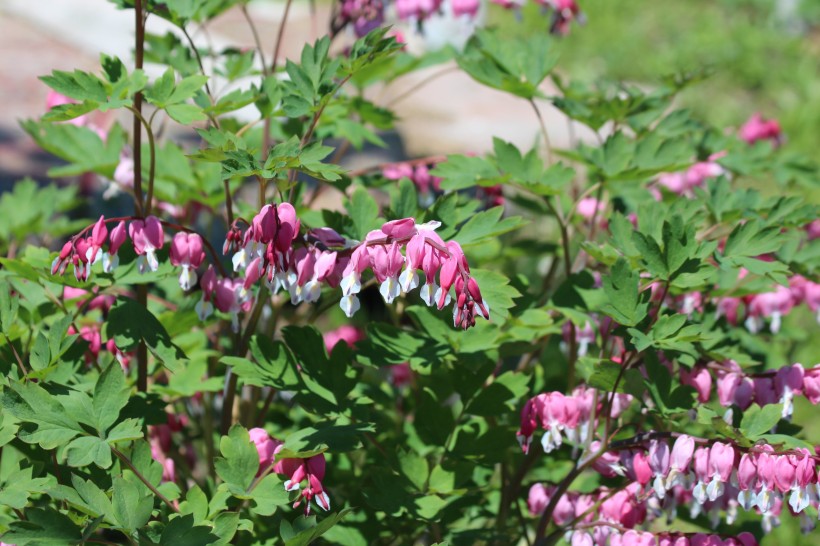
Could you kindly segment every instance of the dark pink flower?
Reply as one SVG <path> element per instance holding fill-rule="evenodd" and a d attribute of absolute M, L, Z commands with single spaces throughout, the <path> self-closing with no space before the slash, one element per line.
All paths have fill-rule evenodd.
<path fill-rule="evenodd" d="M 749 144 L 753 144 L 758 141 L 763 140 L 770 140 L 774 146 L 779 146 L 782 142 L 783 137 L 781 128 L 779 124 L 776 120 L 766 120 L 758 113 L 754 113 L 740 129 L 738 133 L 741 139 L 745 141 Z"/>
<path fill-rule="evenodd" d="M 293 506 L 294 508 L 298 507 L 302 500 L 305 499 L 305 514 L 309 516 L 311 500 L 315 500 L 318 506 L 326 511 L 330 509 L 329 497 L 324 489 L 322 482 L 325 474 L 326 464 L 324 453 L 305 459 L 296 459 L 286 458 L 275 463 L 274 472 L 288 477 L 284 484 L 286 491 L 301 491 L 301 499 L 297 499 Z M 306 486 L 302 487 L 302 482 L 306 482 Z"/>
<path fill-rule="evenodd" d="M 130 223 L 128 227 L 128 231 L 138 257 L 137 263 L 140 273 L 143 273 L 149 269 L 155 271 L 159 268 L 159 263 L 155 252 L 163 247 L 164 241 L 164 234 L 161 222 L 154 216 L 149 216 L 144 220 L 135 220 Z"/>
<path fill-rule="evenodd" d="M 352 348 L 355 344 L 357 342 L 365 338 L 364 331 L 352 325 L 343 325 L 336 329 L 323 334 L 324 343 L 327 351 L 330 353 L 337 343 L 344 342 Z"/>
<path fill-rule="evenodd" d="M 199 235 L 194 233 L 178 232 L 175 235 L 171 243 L 170 252 L 170 260 L 173 266 L 182 267 L 183 270 L 179 278 L 179 282 L 182 289 L 186 291 L 190 290 L 197 282 L 197 277 L 196 270 L 202 263 L 205 258 L 202 239 Z"/>

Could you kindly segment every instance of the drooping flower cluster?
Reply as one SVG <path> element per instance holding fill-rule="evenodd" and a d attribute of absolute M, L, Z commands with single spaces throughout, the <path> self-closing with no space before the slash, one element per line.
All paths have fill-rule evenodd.
<path fill-rule="evenodd" d="M 118 264 L 117 252 L 126 239 L 125 222 L 121 221 L 111 231 L 110 236 L 103 216 L 92 226 L 90 235 L 84 237 L 82 236 L 87 230 L 65 243 L 59 254 L 52 263 L 51 273 L 62 275 L 70 263 L 74 266 L 74 274 L 78 281 L 84 281 L 89 278 L 92 265 L 102 260 L 104 271 L 111 272 Z M 108 243 L 108 251 L 106 252 L 101 249 Z"/>
<path fill-rule="evenodd" d="M 454 241 L 444 242 L 435 230 L 439 225 L 438 221 L 417 225 L 412 217 L 385 223 L 380 230 L 375 230 L 368 233 L 364 241 L 354 249 L 343 272 L 340 285 L 344 293 L 340 305 L 349 318 L 360 308 L 357 295 L 361 289 L 362 274 L 370 268 L 380 286 L 379 291 L 388 305 L 402 293 L 407 293 L 419 286 L 419 269 L 424 276 L 419 296 L 430 306 L 436 305 L 440 310 L 451 301 L 450 290 L 454 289 L 455 300 L 454 311 L 454 325 L 465 329 L 474 325 L 476 314 L 489 320 L 489 308 L 482 296 L 477 282 L 470 274 L 469 266 L 460 245 Z"/>
<path fill-rule="evenodd" d="M 420 205 L 424 207 L 430 206 L 434 202 L 436 193 L 441 191 L 441 186 L 442 178 L 430 175 L 430 168 L 436 164 L 432 163 L 420 163 L 414 164 L 406 162 L 387 165 L 383 168 L 382 175 L 389 180 L 399 180 L 405 178 L 409 179 L 415 186 L 419 194 Z"/>
<path fill-rule="evenodd" d="M 773 333 L 778 333 L 781 327 L 783 318 L 801 305 L 805 305 L 816 317 L 820 323 L 820 284 L 799 275 L 793 275 L 789 280 L 788 286 L 776 285 L 769 291 L 750 294 L 741 297 L 725 296 L 714 298 L 711 302 L 715 307 L 717 317 L 724 317 L 732 325 L 743 323 L 749 331 L 756 334 L 767 328 Z M 694 311 L 703 312 L 707 302 L 699 291 L 671 298 L 666 303 L 671 307 L 690 316 Z M 743 279 L 750 273 L 745 269 L 739 269 L 738 281 Z M 758 258 L 766 261 L 766 255 Z"/>
<path fill-rule="evenodd" d="M 269 436 L 265 429 L 255 428 L 249 431 L 250 438 L 257 450 L 260 464 L 257 476 L 271 471 L 288 478 L 284 483 L 285 490 L 300 492 L 292 507 L 297 508 L 304 499 L 305 505 L 305 516 L 310 514 L 311 501 L 315 501 L 318 506 L 326 511 L 330 509 L 330 499 L 322 484 L 327 464 L 323 453 L 306 458 L 283 458 L 276 462 L 276 455 L 284 448 L 284 443 Z"/>
<path fill-rule="evenodd" d="M 681 374 L 681 383 L 696 388 L 699 402 L 706 402 L 711 399 L 713 386 L 716 386 L 718 400 L 723 407 L 735 405 L 745 412 L 754 402 L 762 407 L 771 404 L 783 404 L 783 417 L 789 419 L 793 412 L 793 401 L 796 396 L 802 395 L 813 405 L 820 403 L 820 364 L 808 369 L 798 363 L 759 373 L 746 373 L 734 361 L 728 361 L 722 364 L 712 363 L 708 366 L 702 365 L 694 367 L 691 371 L 683 370 Z"/>
<path fill-rule="evenodd" d="M 805 509 L 820 502 L 816 465 L 818 459 L 804 447 L 777 454 L 769 444 L 757 445 L 748 449 L 741 449 L 729 443 L 717 442 L 696 447 L 695 439 L 681 434 L 671 447 L 666 439 L 652 439 L 645 448 L 633 448 L 605 454 L 592 467 L 606 476 L 623 475 L 637 483 L 642 494 L 660 511 L 664 511 L 673 516 L 678 505 L 683 502 L 691 503 L 693 517 L 702 512 L 711 514 L 713 522 L 719 522 L 721 512 L 725 512 L 728 523 L 734 522 L 737 506 L 747 510 L 755 509 L 764 516 L 763 529 L 768 532 L 776 523 L 782 505 L 787 502 L 792 512 L 805 518 Z"/>
<path fill-rule="evenodd" d="M 640 486 L 634 482 L 621 489 L 601 488 L 589 494 L 582 494 L 575 492 L 565 492 L 557 502 L 551 520 L 559 527 L 572 525 L 565 535 L 567 542 L 574 546 L 758 546 L 755 537 L 746 531 L 735 537 L 724 537 L 700 533 L 696 534 L 666 533 L 655 534 L 635 529 L 654 518 L 651 503 L 641 495 Z M 527 504 L 531 515 L 540 516 L 556 493 L 556 487 L 536 483 L 530 488 Z"/>
<path fill-rule="evenodd" d="M 708 157 L 706 161 L 701 161 L 696 163 L 683 172 L 665 173 L 660 175 L 657 182 L 668 190 L 679 195 L 692 196 L 694 188 L 702 186 L 706 179 L 715 178 L 721 175 L 726 175 L 727 171 L 723 167 L 717 163 L 717 160 L 726 155 L 726 151 L 713 154 Z M 655 189 L 657 198 L 660 199 L 660 196 Z"/>
<path fill-rule="evenodd" d="M 137 257 L 138 272 L 157 271 L 159 267 L 157 252 L 163 248 L 165 241 L 163 223 L 156 216 L 149 216 L 143 219 L 133 219 L 128 224 L 122 219 L 105 219 L 102 215 L 95 224 L 85 229 L 65 243 L 57 257 L 52 261 L 51 274 L 63 274 L 70 263 L 74 266 L 75 277 L 80 281 L 88 280 L 93 265 L 102 261 L 103 272 L 110 273 L 119 265 L 118 252 L 123 243 L 130 237 Z M 197 233 L 177 232 L 172 240 L 170 251 L 170 260 L 173 265 L 182 268 L 179 280 L 182 289 L 188 291 L 196 285 L 197 279 L 196 269 L 201 266 L 205 258 L 203 247 L 203 240 Z M 107 222 L 116 222 L 116 226 L 108 232 Z"/>
<path fill-rule="evenodd" d="M 528 453 L 535 430 L 540 426 L 544 431 L 541 442 L 544 450 L 547 454 L 562 445 L 564 436 L 572 443 L 581 444 L 589 440 L 597 424 L 592 422 L 593 412 L 599 419 L 604 403 L 604 396 L 598 397 L 595 389 L 579 386 L 568 396 L 557 392 L 542 393 L 527 401 L 521 413 L 521 425 L 516 437 L 524 452 Z M 609 412 L 611 418 L 616 419 L 631 404 L 632 396 L 625 394 L 615 394 Z"/>

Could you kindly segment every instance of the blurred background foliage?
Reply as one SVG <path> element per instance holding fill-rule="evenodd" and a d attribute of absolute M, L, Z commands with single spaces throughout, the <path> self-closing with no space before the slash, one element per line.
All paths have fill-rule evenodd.
<path fill-rule="evenodd" d="M 689 0 L 678 2 L 650 0 L 633 0 L 617 2 L 610 0 L 584 0 L 580 5 L 586 16 L 585 26 L 573 28 L 569 36 L 560 41 L 563 50 L 559 69 L 568 79 L 595 82 L 610 80 L 652 84 L 661 76 L 681 72 L 696 72 L 706 69 L 709 74 L 705 80 L 683 91 L 678 106 L 689 108 L 699 117 L 719 127 L 739 127 L 754 111 L 779 120 L 786 135 L 788 147 L 813 157 L 817 148 L 817 129 L 820 123 L 820 0 Z M 536 3 L 527 3 L 521 22 L 509 14 L 493 13 L 499 24 L 511 32 L 543 32 L 536 14 L 540 8 Z"/>

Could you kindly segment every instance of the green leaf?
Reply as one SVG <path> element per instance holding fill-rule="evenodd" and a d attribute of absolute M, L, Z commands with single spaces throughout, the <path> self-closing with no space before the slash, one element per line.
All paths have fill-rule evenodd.
<path fill-rule="evenodd" d="M 103 516 L 109 523 L 116 524 L 116 520 L 113 514 L 113 509 L 111 501 L 105 492 L 98 487 L 92 480 L 85 480 L 72 473 L 71 480 L 72 486 L 78 495 L 83 507 L 89 510 L 94 517 Z"/>
<path fill-rule="evenodd" d="M 151 517 L 154 501 L 154 497 L 147 489 L 121 477 L 113 477 L 113 495 L 112 500 L 113 514 L 121 528 L 129 532 L 133 532 L 145 525 Z"/>
<path fill-rule="evenodd" d="M 362 188 L 357 188 L 354 192 L 348 204 L 348 211 L 356 231 L 352 235 L 359 240 L 364 240 L 368 232 L 379 227 L 380 223 L 378 219 L 379 208 L 376 202 L 366 189 Z"/>
<path fill-rule="evenodd" d="M 144 96 L 146 100 L 160 108 L 165 107 L 174 89 L 175 75 L 173 68 L 168 67 L 161 77 L 157 79 L 151 87 L 145 90 Z"/>
<path fill-rule="evenodd" d="M 504 212 L 504 207 L 499 206 L 476 214 L 462 226 L 458 233 L 457 238 L 460 245 L 465 246 L 480 244 L 485 243 L 488 239 L 495 238 L 504 233 L 515 230 L 527 224 L 529 222 L 517 216 L 500 219 Z"/>
<path fill-rule="evenodd" d="M 220 442 L 220 451 L 223 457 L 215 460 L 214 465 L 217 473 L 222 480 L 232 487 L 232 492 L 245 492 L 252 482 L 259 468 L 259 455 L 254 445 L 250 440 L 248 431 L 240 425 L 234 425 L 230 430 L 228 436 L 223 436 Z"/>
<path fill-rule="evenodd" d="M 41 76 L 40 79 L 47 85 L 59 93 L 73 99 L 81 102 L 87 100 L 99 102 L 106 102 L 108 98 L 105 86 L 102 80 L 93 74 L 77 70 L 72 73 L 56 70 L 49 76 Z"/>
<path fill-rule="evenodd" d="M 304 530 L 285 540 L 285 546 L 307 546 L 326 532 L 332 527 L 342 520 L 352 510 L 348 508 L 337 513 L 329 515 L 316 525 Z M 283 519 L 282 525 L 288 523 Z"/>
<path fill-rule="evenodd" d="M 75 439 L 67 445 L 66 449 L 67 465 L 74 467 L 85 467 L 93 463 L 99 467 L 104 469 L 110 467 L 112 463 L 111 451 L 109 445 L 103 440 L 97 437 L 91 436 L 84 436 Z"/>
<path fill-rule="evenodd" d="M 33 509 L 26 512 L 27 520 L 10 523 L 9 531 L 2 536 L 3 541 L 22 546 L 28 545 L 37 546 L 62 546 L 79 543 L 82 538 L 81 529 L 67 516 L 50 507 Z"/>
<path fill-rule="evenodd" d="M 32 383 L 10 383 L 1 396 L 2 403 L 4 410 L 21 421 L 37 424 L 37 429 L 33 432 L 20 432 L 19 438 L 28 443 L 37 443 L 44 449 L 52 449 L 67 443 L 76 436 L 85 432 L 80 425 L 66 414 L 66 409 L 55 398 L 39 385 Z"/>
<path fill-rule="evenodd" d="M 208 505 L 208 500 L 205 494 L 198 485 L 195 485 L 186 492 L 186 500 L 180 504 L 180 514 L 192 514 L 196 523 L 205 521 L 208 517 L 209 510 Z"/>
<path fill-rule="evenodd" d="M 203 75 L 194 75 L 182 79 L 174 88 L 173 91 L 168 99 L 168 103 L 171 104 L 182 102 L 194 96 L 203 86 L 208 81 L 208 77 Z"/>
<path fill-rule="evenodd" d="M 207 377 L 208 373 L 208 362 L 204 359 L 200 360 L 192 359 L 182 364 L 178 364 L 175 370 L 171 373 L 167 386 L 156 386 L 156 392 L 170 396 L 181 397 L 189 397 L 194 395 L 199 392 L 216 392 L 222 389 L 224 381 L 219 377 Z"/>
<path fill-rule="evenodd" d="M 117 346 L 122 350 L 130 350 L 136 347 L 140 340 L 144 341 L 153 354 L 157 358 L 173 371 L 178 360 L 186 358 L 182 350 L 173 343 L 166 330 L 155 316 L 147 309 L 131 299 L 119 297 L 111 309 L 107 323 L 107 333 L 109 337 L 113 337 Z"/>
<path fill-rule="evenodd" d="M 56 177 L 78 175 L 91 171 L 108 177 L 112 177 L 120 161 L 120 154 L 125 142 L 125 135 L 120 125 L 115 125 L 109 132 L 105 141 L 94 131 L 86 127 L 67 124 L 38 123 L 31 121 L 21 122 L 22 127 L 42 148 L 68 162 L 69 164 L 51 168 L 48 172 L 49 176 Z"/>
<path fill-rule="evenodd" d="M 740 431 L 747 437 L 754 440 L 770 432 L 775 425 L 780 421 L 782 413 L 782 404 L 770 404 L 763 407 L 756 405 L 751 406 L 744 412 L 740 427 Z"/>
<path fill-rule="evenodd" d="M 0 323 L 3 334 L 10 332 L 12 326 L 15 320 L 19 306 L 19 296 L 16 294 L 12 294 L 11 286 L 4 280 L 0 280 Z"/>
<path fill-rule="evenodd" d="M 273 341 L 265 336 L 255 336 L 251 338 L 250 347 L 251 353 L 256 363 L 249 366 L 245 363 L 234 362 L 234 372 L 248 384 L 259 386 L 269 386 L 284 390 L 291 389 L 297 387 L 302 383 L 293 354 L 281 341 Z"/>
<path fill-rule="evenodd" d="M 251 493 L 254 503 L 249 510 L 254 514 L 266 517 L 273 515 L 278 506 L 290 505 L 289 493 L 285 489 L 284 485 L 280 478 L 274 474 L 269 474 L 258 483 Z"/>
<path fill-rule="evenodd" d="M 32 494 L 41 494 L 57 484 L 54 477 L 48 476 L 41 478 L 32 478 L 33 469 L 29 467 L 9 472 L 0 484 L 0 505 L 14 509 L 21 510 L 25 508 L 28 502 L 29 498 Z"/>
<path fill-rule="evenodd" d="M 498 376 L 489 386 L 485 387 L 470 401 L 465 410 L 468 413 L 483 416 L 492 416 L 514 411 L 521 398 L 529 391 L 528 384 L 529 378 L 526 374 L 509 371 Z"/>
<path fill-rule="evenodd" d="M 479 286 L 483 299 L 489 304 L 490 320 L 494 322 L 502 322 L 506 320 L 510 317 L 510 311 L 515 305 L 514 301 L 522 296 L 516 288 L 510 284 L 510 280 L 505 276 L 494 271 L 476 268 L 471 270 L 471 276 L 475 279 Z"/>
<path fill-rule="evenodd" d="M 37 371 L 48 367 L 51 361 L 49 345 L 48 340 L 43 332 L 39 332 L 33 345 L 30 357 L 30 364 L 33 370 Z"/>
<path fill-rule="evenodd" d="M 143 426 L 138 419 L 130 418 L 122 421 L 113 427 L 106 436 L 105 440 L 110 444 L 120 442 L 136 440 L 144 437 Z"/>
<path fill-rule="evenodd" d="M 462 55 L 457 58 L 459 66 L 480 83 L 528 99 L 542 96 L 538 88 L 557 62 L 558 56 L 550 38 L 544 33 L 536 33 L 528 36 L 503 34 L 496 30 L 478 30 L 468 42 Z"/>
<path fill-rule="evenodd" d="M 93 408 L 97 421 L 97 431 L 102 434 L 117 421 L 120 411 L 128 402 L 130 389 L 127 387 L 124 374 L 118 362 L 114 361 L 103 372 L 96 383 L 92 400 Z"/>
<path fill-rule="evenodd" d="M 211 533 L 211 527 L 200 525 L 196 525 L 193 515 L 188 514 L 176 517 L 170 521 L 163 531 L 159 542 L 160 546 L 195 546 L 211 544 L 217 541 L 218 537 Z"/>
<path fill-rule="evenodd" d="M 431 175 L 442 178 L 441 188 L 445 190 L 456 190 L 469 188 L 478 185 L 497 184 L 500 177 L 497 169 L 487 160 L 479 156 L 449 155 L 445 161 L 439 163 L 430 171 Z"/>
<path fill-rule="evenodd" d="M 317 453 L 330 449 L 335 452 L 344 452 L 356 450 L 362 445 L 362 439 L 366 434 L 375 432 L 374 424 L 370 423 L 340 424 L 334 421 L 328 422 L 318 422 L 315 426 L 304 428 L 295 433 L 289 435 L 285 443 L 285 448 L 293 452 L 304 453 L 308 452 Z M 280 459 L 285 456 L 280 454 L 276 457 Z"/>
<path fill-rule="evenodd" d="M 398 185 L 398 192 L 391 204 L 391 208 L 395 218 L 401 218 L 416 217 L 418 210 L 418 198 L 415 186 L 409 179 L 401 179 Z"/>
<path fill-rule="evenodd" d="M 406 476 L 418 491 L 425 491 L 425 485 L 427 481 L 429 473 L 429 468 L 427 460 L 425 458 L 413 451 L 399 451 L 398 456 L 399 467 L 403 475 Z"/>
<path fill-rule="evenodd" d="M 208 117 L 200 107 L 192 104 L 173 104 L 167 106 L 165 109 L 170 117 L 182 125 L 189 125 L 196 121 L 202 121 L 208 119 Z"/>
<path fill-rule="evenodd" d="M 752 220 L 747 222 L 738 224 L 732 231 L 727 239 L 723 252 L 724 256 L 757 256 L 777 250 L 781 243 L 782 238 L 780 226 L 763 228 L 758 220 Z"/>
<path fill-rule="evenodd" d="M 639 277 L 622 257 L 612 267 L 610 275 L 603 278 L 603 288 L 608 300 L 601 310 L 619 323 L 629 326 L 634 326 L 646 316 L 648 305 L 641 302 L 638 294 L 639 284 Z"/>

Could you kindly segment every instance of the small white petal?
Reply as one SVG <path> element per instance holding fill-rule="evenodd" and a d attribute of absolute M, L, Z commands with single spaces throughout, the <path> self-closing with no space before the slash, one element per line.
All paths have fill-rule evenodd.
<path fill-rule="evenodd" d="M 151 270 L 155 272 L 158 270 L 159 264 L 158 259 L 156 253 L 154 249 L 146 249 L 146 260 Z"/>
<path fill-rule="evenodd" d="M 350 319 L 360 308 L 360 303 L 358 297 L 354 295 L 348 295 L 342 297 L 340 301 L 340 308 L 344 311 L 346 316 Z"/>
<path fill-rule="evenodd" d="M 773 312 L 771 316 L 771 320 L 770 329 L 772 333 L 778 333 L 781 327 L 781 320 L 782 316 L 780 312 Z"/>
<path fill-rule="evenodd" d="M 401 286 L 403 292 L 407 293 L 416 288 L 419 284 L 419 278 L 418 274 L 415 270 L 405 269 L 401 274 L 399 278 L 399 283 Z"/>
<path fill-rule="evenodd" d="M 434 281 L 433 283 L 425 284 L 421 287 L 420 292 L 420 296 L 423 301 L 429 306 L 435 305 L 436 294 L 438 287 Z"/>
<path fill-rule="evenodd" d="M 200 300 L 195 306 L 195 310 L 197 314 L 201 321 L 206 320 L 213 312 L 213 305 L 209 302 L 204 300 Z"/>
<path fill-rule="evenodd" d="M 361 289 L 360 275 L 354 272 L 346 276 L 341 280 L 340 285 L 344 295 L 347 296 L 359 293 Z"/>

